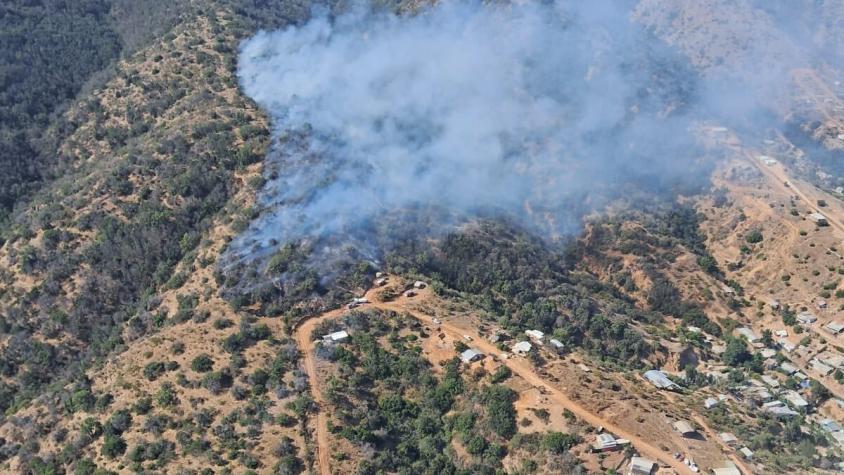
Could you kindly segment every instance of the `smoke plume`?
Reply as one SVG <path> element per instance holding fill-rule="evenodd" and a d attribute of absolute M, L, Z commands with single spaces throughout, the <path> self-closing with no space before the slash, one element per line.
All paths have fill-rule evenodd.
<path fill-rule="evenodd" d="M 398 230 L 383 223 L 413 222 L 416 235 L 435 237 L 482 216 L 505 219 L 550 240 L 576 233 L 585 215 L 615 200 L 641 193 L 670 194 L 706 180 L 706 168 L 689 128 L 702 112 L 720 108 L 711 90 L 683 56 L 630 19 L 630 10 L 608 1 L 507 4 L 483 4 L 471 1 L 446 1 L 406 17 L 359 7 L 338 16 L 317 13 L 304 25 L 258 34 L 243 45 L 238 72 L 244 91 L 271 114 L 276 142 L 266 164 L 266 184 L 259 197 L 263 212 L 230 247 L 227 257 L 231 262 L 258 258 L 289 242 L 309 241 L 316 255 L 352 254 L 375 261 Z M 740 89 L 719 87 L 718 94 L 731 99 L 732 115 L 754 108 Z"/>

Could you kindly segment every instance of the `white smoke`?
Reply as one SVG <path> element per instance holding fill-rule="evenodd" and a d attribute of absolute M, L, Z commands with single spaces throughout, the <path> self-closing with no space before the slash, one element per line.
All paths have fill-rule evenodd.
<path fill-rule="evenodd" d="M 484 5 L 472 2 L 445 2 L 413 16 L 404 17 L 358 9 L 334 19 L 319 14 L 302 26 L 260 33 L 242 45 L 239 73 L 243 90 L 271 114 L 279 141 L 267 165 L 269 179 L 261 198 L 265 212 L 232 247 L 234 253 L 251 252 L 271 241 L 283 242 L 353 234 L 387 213 L 420 208 L 444 210 L 456 218 L 449 226 L 476 215 L 499 215 L 552 237 L 576 231 L 583 214 L 600 207 L 626 184 L 639 183 L 659 190 L 689 179 L 695 156 L 685 117 L 674 110 L 683 106 L 682 77 L 670 77 L 682 63 L 632 25 L 624 13 L 607 2 L 589 2 L 589 7 L 564 7 L 558 4 Z M 660 91 L 660 81 L 672 86 Z"/>

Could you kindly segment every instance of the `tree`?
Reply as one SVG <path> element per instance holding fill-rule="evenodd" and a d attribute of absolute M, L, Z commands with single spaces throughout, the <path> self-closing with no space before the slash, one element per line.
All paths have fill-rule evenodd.
<path fill-rule="evenodd" d="M 194 358 L 191 363 L 191 368 L 196 372 L 207 372 L 212 370 L 214 362 L 212 358 L 207 354 L 203 353 Z"/>
<path fill-rule="evenodd" d="M 104 440 L 102 448 L 102 454 L 107 457 L 113 459 L 125 453 L 126 447 L 126 442 L 121 436 L 112 434 L 107 434 Z"/>
<path fill-rule="evenodd" d="M 547 451 L 557 454 L 562 454 L 568 451 L 572 447 L 580 442 L 580 438 L 575 435 L 552 431 L 546 434 L 543 439 L 543 445 Z"/>
<path fill-rule="evenodd" d="M 747 361 L 751 358 L 751 354 L 747 350 L 745 342 L 738 338 L 732 337 L 728 337 L 725 351 L 722 355 L 722 359 L 724 363 L 730 366 L 736 367 Z"/>
<path fill-rule="evenodd" d="M 483 398 L 485 403 L 490 424 L 495 433 L 507 439 L 513 436 L 516 431 L 516 414 L 513 403 L 516 397 L 516 393 L 508 387 L 500 385 L 491 385 L 484 392 Z"/>

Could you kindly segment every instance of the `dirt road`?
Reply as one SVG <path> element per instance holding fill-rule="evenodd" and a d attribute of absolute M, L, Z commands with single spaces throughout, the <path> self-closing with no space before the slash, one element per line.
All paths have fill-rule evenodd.
<path fill-rule="evenodd" d="M 674 459 L 672 455 L 633 433 L 620 427 L 583 407 L 569 398 L 561 391 L 536 373 L 529 361 L 523 358 L 515 357 L 501 360 L 511 371 L 536 387 L 545 389 L 547 397 L 563 409 L 567 409 L 592 426 L 602 426 L 619 437 L 630 440 L 632 445 L 644 456 L 672 468 L 682 474 L 692 474 L 691 469 L 683 463 Z M 324 407 L 324 399 L 320 390 L 313 353 L 314 343 L 311 338 L 312 329 L 321 322 L 341 316 L 346 312 L 342 309 L 329 312 L 305 322 L 296 330 L 296 341 L 304 355 L 305 369 L 308 376 L 313 397 L 320 407 L 317 423 L 317 439 L 320 473 L 326 475 L 330 474 L 330 451 Z M 377 302 L 375 295 L 377 288 L 367 292 L 367 298 L 374 303 L 366 306 L 407 314 L 425 324 L 439 328 L 456 340 L 461 340 L 465 334 L 472 338 L 472 346 L 489 355 L 498 355 L 502 352 L 495 346 L 484 339 L 473 329 L 460 327 L 448 322 L 434 324 L 432 316 L 426 315 L 412 309 L 412 304 L 431 297 L 430 289 L 426 289 L 412 299 L 402 297 L 392 302 Z"/>
<path fill-rule="evenodd" d="M 313 351 L 316 343 L 311 337 L 313 330 L 322 322 L 340 317 L 346 312 L 342 309 L 338 309 L 323 314 L 316 318 L 309 319 L 299 325 L 295 332 L 295 338 L 299 349 L 303 356 L 303 365 L 308 378 L 312 397 L 317 406 L 316 437 L 319 472 L 322 475 L 330 475 L 330 450 L 326 416 L 325 412 L 326 406 L 322 392 L 318 383 L 315 358 Z"/>

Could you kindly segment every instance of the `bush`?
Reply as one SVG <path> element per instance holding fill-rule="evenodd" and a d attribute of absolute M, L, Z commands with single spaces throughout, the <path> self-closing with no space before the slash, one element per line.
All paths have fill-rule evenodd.
<path fill-rule="evenodd" d="M 754 229 L 749 232 L 745 237 L 745 239 L 748 243 L 753 244 L 761 242 L 763 239 L 763 235 L 760 229 Z"/>
<path fill-rule="evenodd" d="M 191 368 L 196 372 L 207 372 L 213 370 L 214 361 L 209 355 L 205 354 L 201 354 L 192 360 L 191 364 Z"/>
<path fill-rule="evenodd" d="M 576 445 L 580 442 L 580 438 L 578 436 L 559 432 L 548 432 L 543 439 L 543 447 L 550 452 L 557 454 L 562 454 L 568 451 L 572 447 Z"/>
<path fill-rule="evenodd" d="M 126 447 L 126 441 L 119 435 L 110 434 L 105 437 L 101 452 L 107 458 L 113 459 L 125 453 Z"/>

